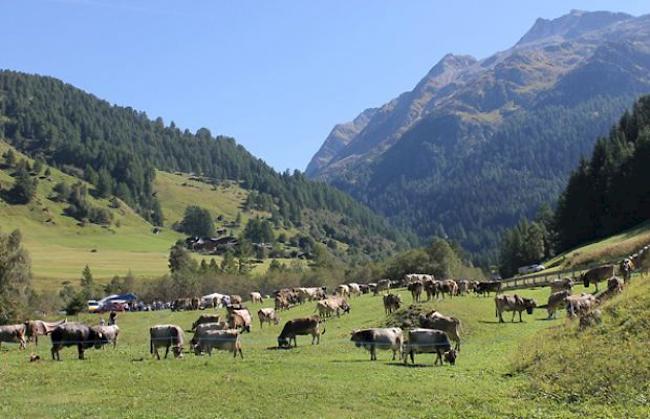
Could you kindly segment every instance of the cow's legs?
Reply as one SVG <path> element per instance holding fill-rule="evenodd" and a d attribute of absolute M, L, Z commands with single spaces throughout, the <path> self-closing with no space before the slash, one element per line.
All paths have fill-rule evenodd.
<path fill-rule="evenodd" d="M 376 356 L 376 349 L 374 345 L 371 345 L 370 349 L 371 357 L 371 361 L 377 359 Z"/>
<path fill-rule="evenodd" d="M 78 357 L 81 361 L 82 360 L 84 359 L 84 349 L 82 344 L 79 344 L 77 345 L 78 349 Z"/>
<path fill-rule="evenodd" d="M 496 311 L 498 312 L 499 322 L 500 323 L 504 323 L 503 317 L 502 316 L 502 312 L 500 311 Z"/>
<path fill-rule="evenodd" d="M 169 351 L 169 345 L 167 345 L 166 348 L 164 359 L 167 359 Z"/>
<path fill-rule="evenodd" d="M 516 316 L 516 311 L 513 311 L 512 313 L 512 317 L 511 322 L 514 322 L 515 314 Z"/>
<path fill-rule="evenodd" d="M 158 361 L 159 359 L 160 361 L 160 356 L 158 351 L 158 347 L 156 347 L 158 346 L 154 347 L 154 354 Z"/>

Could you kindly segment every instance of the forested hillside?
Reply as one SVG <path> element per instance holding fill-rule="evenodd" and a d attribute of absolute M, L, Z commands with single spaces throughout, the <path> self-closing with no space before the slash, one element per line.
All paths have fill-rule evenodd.
<path fill-rule="evenodd" d="M 523 217 L 532 218 L 542 203 L 554 203 L 580 158 L 591 151 L 594 143 L 639 96 L 650 91 L 650 16 L 635 17 L 621 13 L 575 11 L 553 20 L 539 19 L 514 47 L 481 60 L 466 56 L 449 54 L 442 58 L 414 88 L 382 106 L 365 111 L 353 122 L 336 126 L 308 167 L 307 173 L 348 192 L 398 224 L 412 227 L 422 238 L 436 235 L 457 240 L 479 260 L 495 261 L 500 234 Z"/>
<path fill-rule="evenodd" d="M 119 197 L 152 224 L 161 226 L 178 220 L 164 220 L 163 212 L 153 188 L 155 169 L 195 174 L 215 184 L 226 180 L 238 182 L 241 187 L 256 192 L 274 220 L 288 227 L 297 226 L 320 233 L 319 241 L 344 230 L 349 233 L 337 235 L 336 240 L 345 240 L 357 253 L 375 255 L 385 254 L 405 245 L 409 235 L 390 227 L 383 219 L 345 194 L 324 184 L 308 180 L 300 173 L 277 173 L 261 160 L 254 157 L 231 138 L 214 136 L 206 129 L 200 129 L 195 133 L 177 128 L 173 122 L 166 126 L 160 118 L 151 121 L 145 113 L 126 107 L 115 106 L 53 78 L 31 75 L 3 70 L 0 74 L 0 136 L 17 149 L 94 185 L 93 193 L 99 198 Z M 327 217 L 318 217 L 314 215 L 323 214 Z"/>
<path fill-rule="evenodd" d="M 565 189 L 561 196 L 556 213 L 556 224 L 559 250 L 565 250 L 583 242 L 588 242 L 608 236 L 647 220 L 650 214 L 650 96 L 643 96 L 634 106 L 632 112 L 625 112 L 617 125 L 612 128 L 609 135 L 598 140 L 589 159 L 583 159 L 571 176 Z"/>

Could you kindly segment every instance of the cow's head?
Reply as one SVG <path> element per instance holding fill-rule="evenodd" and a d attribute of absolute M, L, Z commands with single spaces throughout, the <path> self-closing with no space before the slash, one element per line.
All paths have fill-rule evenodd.
<path fill-rule="evenodd" d="M 533 314 L 533 310 L 537 307 L 536 302 L 534 299 L 527 298 L 523 298 L 525 309 L 526 307 L 526 311 L 529 315 Z"/>
<path fill-rule="evenodd" d="M 455 365 L 455 363 L 457 356 L 457 351 L 454 349 L 450 349 L 443 354 L 444 361 L 450 364 L 451 365 Z"/>
<path fill-rule="evenodd" d="M 100 349 L 103 345 L 108 344 L 108 340 L 104 333 L 98 331 L 94 332 L 94 336 L 93 337 L 93 332 L 91 329 L 91 332 L 89 336 L 89 340 L 91 343 L 91 347 L 93 344 L 96 349 Z"/>
<path fill-rule="evenodd" d="M 589 280 L 587 275 L 585 274 L 587 273 L 582 273 L 584 274 L 581 274 L 580 278 L 583 283 L 584 287 L 589 287 Z"/>
<path fill-rule="evenodd" d="M 183 348 L 181 345 L 177 345 L 172 348 L 173 353 L 175 358 L 182 358 L 183 356 Z"/>
<path fill-rule="evenodd" d="M 279 336 L 277 339 L 278 345 L 278 347 L 283 348 L 289 347 L 290 346 L 289 341 L 290 340 L 286 337 Z"/>
<path fill-rule="evenodd" d="M 349 315 L 350 309 L 350 305 L 345 302 L 343 304 L 342 302 L 341 308 L 344 313 L 348 313 Z"/>

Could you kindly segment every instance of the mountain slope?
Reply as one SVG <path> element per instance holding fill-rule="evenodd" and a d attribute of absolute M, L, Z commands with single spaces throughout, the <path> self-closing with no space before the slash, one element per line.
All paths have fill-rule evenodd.
<path fill-rule="evenodd" d="M 173 122 L 166 126 L 161 119 L 151 120 L 142 112 L 114 105 L 53 78 L 0 70 L 0 136 L 17 149 L 32 157 L 37 157 L 58 168 L 95 186 L 95 193 L 101 198 L 118 197 L 136 211 L 146 221 L 156 225 L 170 225 L 177 221 L 180 209 L 176 209 L 175 219 L 164 220 L 165 213 L 154 187 L 157 170 L 194 174 L 212 183 L 233 182 L 247 191 L 256 191 L 267 203 L 267 209 L 274 221 L 288 229 L 295 228 L 318 241 L 338 240 L 350 248 L 348 256 L 379 257 L 407 244 L 408 234 L 393 228 L 382 218 L 344 193 L 323 183 L 310 181 L 300 173 L 277 173 L 261 160 L 256 158 L 231 138 L 214 136 L 205 128 L 193 133 L 177 128 Z"/>
<path fill-rule="evenodd" d="M 597 137 L 604 134 L 620 113 L 638 96 L 650 90 L 650 16 L 634 17 L 619 13 L 573 11 L 568 15 L 550 21 L 538 20 L 530 31 L 512 48 L 479 61 L 469 57 L 446 55 L 415 88 L 378 109 L 359 133 L 334 155 L 316 154 L 320 169 L 308 172 L 313 178 L 322 179 L 346 191 L 400 224 L 411 226 L 422 237 L 447 234 L 475 254 L 493 258 L 499 233 L 523 216 L 532 216 L 541 203 L 555 200 L 579 158 L 590 151 Z"/>

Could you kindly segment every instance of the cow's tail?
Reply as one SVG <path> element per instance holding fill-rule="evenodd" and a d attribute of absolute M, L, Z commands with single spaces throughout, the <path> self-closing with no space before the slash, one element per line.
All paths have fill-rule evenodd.
<path fill-rule="evenodd" d="M 326 331 L 325 325 L 323 323 L 323 327 L 322 330 L 321 335 L 324 335 Z"/>

